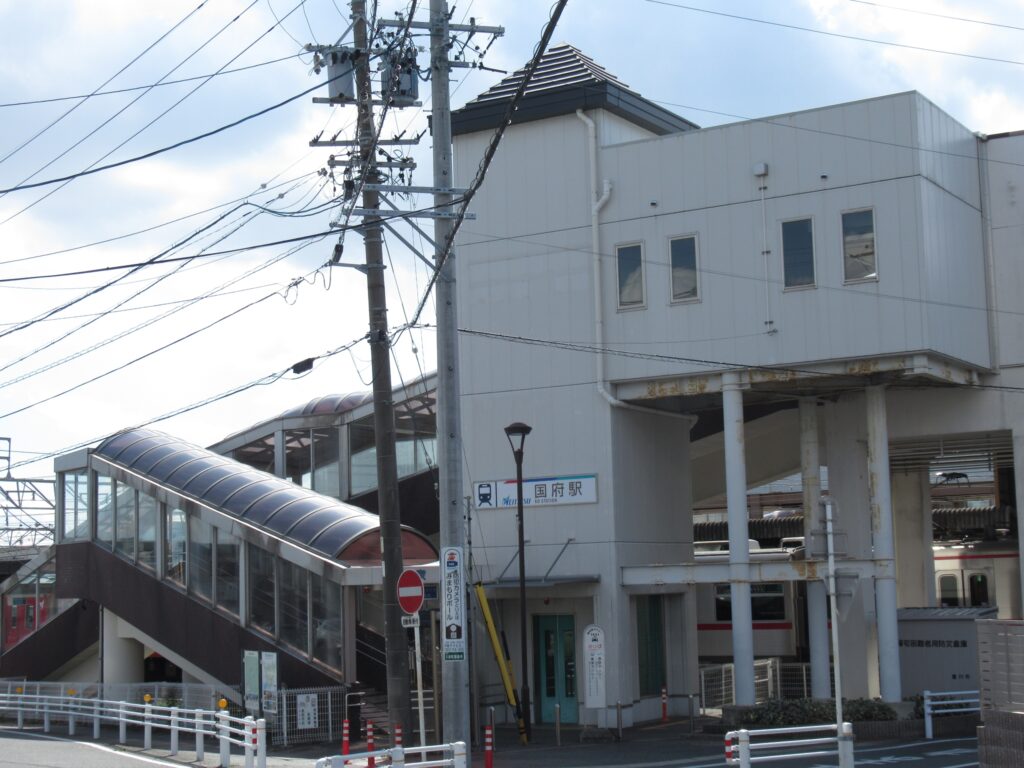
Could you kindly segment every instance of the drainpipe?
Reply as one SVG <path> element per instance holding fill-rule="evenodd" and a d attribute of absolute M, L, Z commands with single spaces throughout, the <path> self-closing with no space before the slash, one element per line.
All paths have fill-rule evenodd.
<path fill-rule="evenodd" d="M 596 377 L 598 394 L 613 407 L 650 414 L 681 418 L 691 421 L 691 427 L 697 422 L 694 416 L 638 406 L 618 399 L 608 391 L 605 375 L 604 353 L 603 349 L 604 338 L 602 274 L 599 227 L 599 214 L 611 196 L 612 184 L 610 180 L 604 178 L 600 194 L 598 189 L 597 142 L 596 123 L 581 109 L 576 109 L 576 115 L 586 126 L 588 134 L 591 189 L 589 198 L 591 203 L 591 250 L 593 255 L 592 268 L 594 299 L 594 324 L 596 355 Z"/>
<path fill-rule="evenodd" d="M 989 369 L 996 372 L 1000 369 L 998 327 L 996 313 L 996 291 L 991 239 L 991 200 L 989 184 L 988 151 L 988 136 L 980 132 L 975 134 L 978 144 L 978 152 L 980 215 L 982 232 L 983 259 L 985 272 L 985 281 L 987 309 L 987 327 L 989 339 Z"/>

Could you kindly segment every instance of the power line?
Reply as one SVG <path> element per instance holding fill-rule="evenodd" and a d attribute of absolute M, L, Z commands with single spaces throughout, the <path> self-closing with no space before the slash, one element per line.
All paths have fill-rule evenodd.
<path fill-rule="evenodd" d="M 866 0 L 850 0 L 850 2 L 871 6 L 882 9 L 927 16 L 949 20 L 1018 31 L 1024 31 L 1024 27 L 1001 23 L 928 11 L 895 6 Z"/>
<path fill-rule="evenodd" d="M 1024 66 L 1024 61 L 937 49 L 928 47 L 882 40 L 835 32 L 781 22 L 773 21 L 690 6 L 664 0 L 644 0 L 649 3 L 700 13 L 776 27 L 812 33 L 830 37 L 932 53 L 984 61 Z"/>

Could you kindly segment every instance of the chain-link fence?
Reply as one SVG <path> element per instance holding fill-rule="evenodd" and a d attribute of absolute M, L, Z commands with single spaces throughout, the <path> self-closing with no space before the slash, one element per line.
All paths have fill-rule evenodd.
<path fill-rule="evenodd" d="M 779 687 L 779 697 L 785 699 L 812 698 L 811 675 L 811 668 L 809 663 L 786 662 L 779 665 L 780 682 Z M 830 664 L 830 688 L 834 696 L 834 678 L 833 669 Z"/>
<path fill-rule="evenodd" d="M 708 665 L 700 667 L 700 679 L 702 704 L 705 709 L 718 709 L 735 703 L 735 664 Z M 760 703 L 780 696 L 780 665 L 778 659 L 759 659 L 754 662 L 755 703 Z"/>
<path fill-rule="evenodd" d="M 346 686 L 286 689 L 277 691 L 277 713 L 264 711 L 268 726 L 268 733 L 273 744 L 284 746 L 341 741 L 342 720 L 355 714 L 359 699 L 357 695 L 348 696 L 350 689 Z"/>

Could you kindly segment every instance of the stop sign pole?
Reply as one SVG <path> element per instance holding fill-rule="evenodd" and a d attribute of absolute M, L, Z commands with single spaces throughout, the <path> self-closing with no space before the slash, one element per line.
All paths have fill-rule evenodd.
<path fill-rule="evenodd" d="M 423 605 L 425 592 L 423 580 L 417 571 L 410 569 L 406 569 L 400 575 L 398 581 L 398 602 L 405 615 L 401 624 L 406 627 L 412 626 L 414 633 L 415 663 L 420 739 L 420 746 L 426 746 L 425 729 L 425 712 L 423 688 L 419 612 Z"/>

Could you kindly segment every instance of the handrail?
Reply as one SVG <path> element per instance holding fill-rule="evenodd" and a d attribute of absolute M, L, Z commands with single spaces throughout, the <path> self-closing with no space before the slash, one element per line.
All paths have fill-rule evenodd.
<path fill-rule="evenodd" d="M 354 764 L 366 764 L 373 765 L 377 759 L 387 759 L 391 768 L 468 768 L 467 751 L 465 742 L 454 742 L 440 745 L 413 747 L 395 747 L 366 752 L 317 758 L 314 768 L 342 768 Z M 423 759 L 426 754 L 435 752 L 450 756 L 429 760 Z M 417 762 L 405 762 L 408 754 L 418 754 L 422 758 Z"/>
<path fill-rule="evenodd" d="M 925 727 L 925 739 L 933 739 L 933 715 L 938 714 L 952 714 L 980 712 L 980 694 L 979 690 L 934 692 L 926 690 L 923 693 Z"/>
<path fill-rule="evenodd" d="M 725 765 L 748 768 L 755 763 L 772 762 L 805 758 L 838 756 L 840 768 L 853 768 L 853 732 L 851 723 L 843 722 L 840 730 L 836 723 L 815 725 L 751 730 L 743 729 L 731 731 L 725 734 Z M 752 739 L 758 737 L 807 734 L 829 732 L 835 735 L 798 739 L 772 741 L 753 743 Z M 819 747 L 834 744 L 836 749 L 827 750 L 799 751 L 792 750 L 808 747 Z M 756 751 L 773 751 L 777 754 L 752 755 Z"/>

